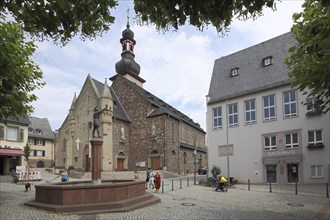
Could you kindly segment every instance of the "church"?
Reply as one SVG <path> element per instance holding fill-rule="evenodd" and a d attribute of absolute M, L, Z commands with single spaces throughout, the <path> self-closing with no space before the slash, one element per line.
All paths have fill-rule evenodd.
<path fill-rule="evenodd" d="M 184 114 L 143 88 L 145 81 L 140 75 L 140 66 L 135 60 L 134 48 L 136 43 L 128 22 L 126 28 L 122 33 L 121 43 L 122 47 L 121 60 L 115 64 L 116 74 L 103 82 L 100 82 L 88 75 L 78 96 L 75 94 L 68 114 L 59 130 L 55 132 L 55 167 L 60 168 L 72 168 L 87 172 L 91 170 L 91 146 L 90 141 L 93 136 L 93 119 L 94 109 L 99 108 L 99 132 L 103 145 L 101 151 L 101 171 L 122 171 L 145 170 L 149 168 L 156 170 L 166 170 L 172 173 L 182 174 L 193 173 L 200 168 L 207 166 L 207 149 L 205 141 L 206 132 L 188 116 Z"/>

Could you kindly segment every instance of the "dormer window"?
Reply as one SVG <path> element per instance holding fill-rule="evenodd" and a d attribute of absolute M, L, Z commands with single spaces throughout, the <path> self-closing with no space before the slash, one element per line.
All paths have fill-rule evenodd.
<path fill-rule="evenodd" d="M 34 133 L 34 132 L 33 128 L 29 128 L 29 133 Z"/>
<path fill-rule="evenodd" d="M 268 66 L 272 64 L 272 57 L 270 56 L 263 59 L 263 65 L 264 67 Z"/>
<path fill-rule="evenodd" d="M 238 75 L 238 69 L 240 68 L 234 68 L 232 69 L 231 70 L 231 77 L 239 76 Z"/>
<path fill-rule="evenodd" d="M 37 135 L 42 135 L 43 131 L 42 133 L 42 130 L 37 130 L 35 131 L 39 134 Z"/>

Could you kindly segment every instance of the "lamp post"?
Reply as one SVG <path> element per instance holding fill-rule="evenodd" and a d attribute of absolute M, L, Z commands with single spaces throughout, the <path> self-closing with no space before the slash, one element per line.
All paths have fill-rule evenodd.
<path fill-rule="evenodd" d="M 193 153 L 194 155 L 194 185 L 196 185 L 196 161 L 197 153 L 196 138 L 196 133 L 194 136 L 194 148 L 195 148 Z"/>

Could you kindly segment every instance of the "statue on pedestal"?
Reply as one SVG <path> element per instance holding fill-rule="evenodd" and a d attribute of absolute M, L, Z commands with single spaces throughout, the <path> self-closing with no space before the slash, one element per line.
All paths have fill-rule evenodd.
<path fill-rule="evenodd" d="M 104 109 L 101 110 L 100 111 L 98 106 L 94 107 L 93 120 L 93 130 L 92 135 L 93 133 L 92 137 L 96 139 L 95 132 L 97 132 L 97 137 L 100 138 L 99 127 L 100 122 L 99 120 L 100 114 L 106 110 L 107 110 L 108 106 L 106 105 Z"/>

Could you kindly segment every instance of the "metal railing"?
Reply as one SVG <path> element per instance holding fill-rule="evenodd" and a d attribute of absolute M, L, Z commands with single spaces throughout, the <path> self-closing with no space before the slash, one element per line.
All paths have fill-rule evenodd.
<path fill-rule="evenodd" d="M 277 192 L 283 192 L 288 193 L 286 192 L 293 193 L 293 191 L 295 195 L 302 194 L 308 194 L 325 195 L 328 199 L 329 197 L 329 189 L 330 185 L 329 183 L 317 184 L 299 184 L 296 180 L 295 183 L 290 185 L 284 185 L 286 186 L 276 184 L 271 182 L 267 183 L 268 185 L 268 190 L 267 191 L 270 193 L 274 192 L 274 190 Z M 266 191 L 266 188 L 267 187 L 262 188 L 261 185 L 252 185 L 252 187 L 256 187 L 254 189 L 258 188 L 260 192 L 261 191 Z M 247 184 L 247 188 L 249 192 L 251 189 L 250 179 L 248 179 Z"/>

